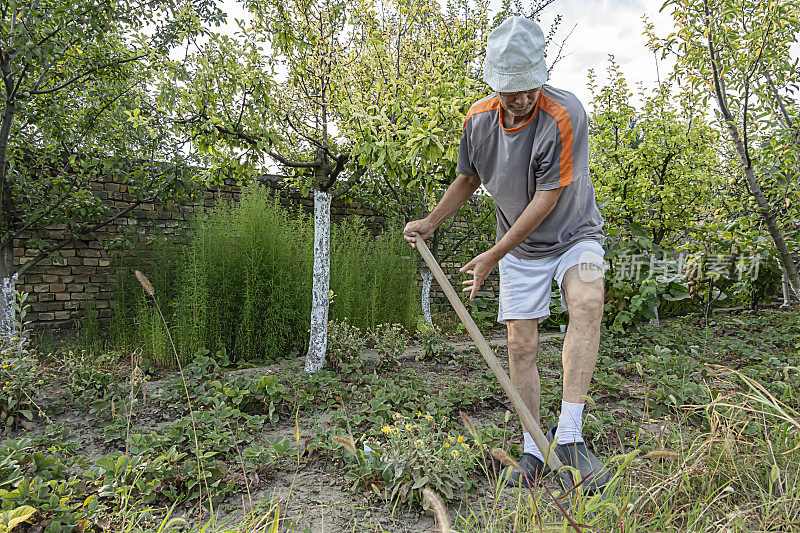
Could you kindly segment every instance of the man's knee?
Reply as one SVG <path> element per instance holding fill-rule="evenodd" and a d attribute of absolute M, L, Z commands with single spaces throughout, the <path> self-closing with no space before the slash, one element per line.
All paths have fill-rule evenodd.
<path fill-rule="evenodd" d="M 580 291 L 575 291 L 568 300 L 568 305 L 570 318 L 576 318 L 594 321 L 602 318 L 604 307 L 604 293 L 602 284 L 595 283 L 587 285 Z"/>
<path fill-rule="evenodd" d="M 535 361 L 538 348 L 538 343 L 536 339 L 509 339 L 508 347 L 509 357 L 516 360 Z"/>
<path fill-rule="evenodd" d="M 516 361 L 535 362 L 538 348 L 538 325 L 536 321 L 516 322 L 508 321 L 508 345 L 509 357 Z"/>

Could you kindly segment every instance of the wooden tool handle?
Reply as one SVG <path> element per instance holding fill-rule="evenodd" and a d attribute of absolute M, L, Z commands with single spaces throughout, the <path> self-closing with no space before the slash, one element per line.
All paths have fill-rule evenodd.
<path fill-rule="evenodd" d="M 416 241 L 416 247 L 425 262 L 444 291 L 448 299 L 484 358 L 509 398 L 519 417 L 523 427 L 533 438 L 542 455 L 547 458 L 547 463 L 552 471 L 557 472 L 561 469 L 562 464 L 555 453 L 547 453 L 549 444 L 544 435 L 503 368 L 447 278 L 435 259 L 422 239 L 417 236 Z"/>

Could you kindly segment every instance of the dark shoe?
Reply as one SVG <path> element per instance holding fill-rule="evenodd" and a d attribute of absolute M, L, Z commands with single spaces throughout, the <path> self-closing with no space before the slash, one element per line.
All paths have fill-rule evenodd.
<path fill-rule="evenodd" d="M 612 477 L 611 473 L 605 466 L 588 448 L 582 441 L 581 443 L 558 444 L 553 446 L 553 450 L 564 465 L 574 468 L 579 472 L 581 479 L 586 479 L 581 485 L 587 493 L 593 493 L 601 491 L 607 486 Z M 546 435 L 547 440 L 552 443 L 555 435 L 556 426 L 552 426 L 548 431 Z"/>
<path fill-rule="evenodd" d="M 536 482 L 543 474 L 545 467 L 544 463 L 539 459 L 533 455 L 528 453 L 524 453 L 517 464 L 517 468 L 508 467 L 503 471 L 507 478 L 510 485 L 515 487 L 522 486 L 525 488 L 530 488 L 534 486 Z"/>

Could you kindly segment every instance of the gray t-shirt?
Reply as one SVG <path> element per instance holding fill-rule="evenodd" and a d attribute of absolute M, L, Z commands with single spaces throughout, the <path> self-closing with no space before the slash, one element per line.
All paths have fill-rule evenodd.
<path fill-rule="evenodd" d="M 485 188 L 495 201 L 497 218 L 497 242 L 501 239 L 523 212 L 537 191 L 564 188 L 554 209 L 529 236 L 510 253 L 521 259 L 536 259 L 560 254 L 578 241 L 595 240 L 604 244 L 603 219 L 596 204 L 594 189 L 589 174 L 588 127 L 587 115 L 578 99 L 571 93 L 544 85 L 529 122 L 513 129 L 506 129 L 501 123 L 501 104 L 496 94 L 489 96 L 472 105 L 466 117 L 460 145 L 457 172 L 467 176 L 478 175 Z"/>

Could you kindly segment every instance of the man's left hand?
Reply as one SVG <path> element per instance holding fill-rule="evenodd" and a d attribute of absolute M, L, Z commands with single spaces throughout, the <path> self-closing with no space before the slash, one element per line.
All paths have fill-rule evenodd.
<path fill-rule="evenodd" d="M 474 300 L 479 289 L 489 274 L 499 261 L 499 257 L 491 250 L 477 256 L 461 268 L 459 272 L 470 274 L 474 277 L 463 282 L 464 285 L 463 292 L 470 292 L 470 301 Z"/>

